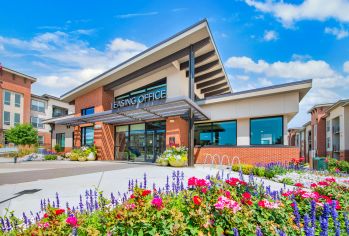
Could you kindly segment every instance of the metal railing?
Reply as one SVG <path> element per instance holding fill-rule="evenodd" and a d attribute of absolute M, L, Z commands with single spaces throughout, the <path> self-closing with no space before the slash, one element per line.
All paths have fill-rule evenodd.
<path fill-rule="evenodd" d="M 239 167 L 241 172 L 241 162 L 239 157 L 237 156 L 229 156 L 226 154 L 225 154 L 221 156 L 218 154 L 212 154 L 208 153 L 205 155 L 204 164 L 205 166 L 210 165 L 210 167 L 211 171 L 214 167 L 216 170 L 218 165 L 218 170 L 219 169 L 226 169 L 226 166 L 228 166 L 231 173 L 232 170 L 232 167 L 236 159 L 237 160 L 239 165 Z M 223 161 L 227 160 L 226 161 L 226 162 Z M 217 166 L 216 163 L 218 164 Z"/>

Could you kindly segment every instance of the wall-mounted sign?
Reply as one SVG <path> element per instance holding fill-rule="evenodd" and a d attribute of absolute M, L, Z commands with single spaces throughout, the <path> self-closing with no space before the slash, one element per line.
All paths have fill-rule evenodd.
<path fill-rule="evenodd" d="M 166 87 L 162 87 L 150 91 L 125 98 L 119 99 L 114 102 L 113 107 L 115 109 L 131 106 L 137 106 L 138 104 L 145 103 L 166 98 L 167 94 L 166 93 Z"/>

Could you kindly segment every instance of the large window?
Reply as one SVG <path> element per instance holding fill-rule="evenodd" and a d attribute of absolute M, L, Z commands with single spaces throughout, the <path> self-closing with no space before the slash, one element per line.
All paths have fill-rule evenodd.
<path fill-rule="evenodd" d="M 57 133 L 56 136 L 56 145 L 59 145 L 59 147 L 64 148 L 65 146 L 65 133 Z"/>
<path fill-rule="evenodd" d="M 4 125 L 10 125 L 11 121 L 10 123 L 10 112 L 4 111 L 4 115 L 3 120 Z"/>
<path fill-rule="evenodd" d="M 270 145 L 283 144 L 283 117 L 279 116 L 281 117 L 273 117 L 261 118 L 251 119 L 250 122 L 250 144 L 253 145 Z"/>
<path fill-rule="evenodd" d="M 87 115 L 94 114 L 94 107 L 89 107 L 91 108 L 86 108 L 81 110 L 81 114 L 82 116 Z"/>
<path fill-rule="evenodd" d="M 41 146 L 45 145 L 44 144 L 44 136 L 38 136 L 38 144 Z"/>
<path fill-rule="evenodd" d="M 84 146 L 92 146 L 94 142 L 94 127 L 92 126 L 88 126 L 90 127 L 82 127 L 81 130 L 81 145 Z"/>
<path fill-rule="evenodd" d="M 237 145 L 236 131 L 237 133 L 237 125 L 236 121 L 225 121 L 223 122 L 217 122 L 197 124 L 195 126 L 194 143 L 201 146 L 210 145 L 224 146 L 225 145 L 229 146 L 230 145 Z"/>
<path fill-rule="evenodd" d="M 45 112 L 45 103 L 43 101 L 31 100 L 31 110 L 41 112 Z"/>
<path fill-rule="evenodd" d="M 44 126 L 41 119 L 37 117 L 33 117 L 32 115 L 31 119 L 31 123 L 34 128 L 43 128 Z"/>
<path fill-rule="evenodd" d="M 18 113 L 14 113 L 14 125 L 20 124 L 20 114 Z"/>
<path fill-rule="evenodd" d="M 11 93 L 8 91 L 4 91 L 4 104 L 6 105 L 10 105 L 11 103 Z"/>
<path fill-rule="evenodd" d="M 16 93 L 15 96 L 15 105 L 16 107 L 20 107 L 21 105 L 21 95 Z"/>
<path fill-rule="evenodd" d="M 60 107 L 53 106 L 52 118 L 53 117 L 58 117 L 63 116 L 68 114 L 68 109 Z"/>

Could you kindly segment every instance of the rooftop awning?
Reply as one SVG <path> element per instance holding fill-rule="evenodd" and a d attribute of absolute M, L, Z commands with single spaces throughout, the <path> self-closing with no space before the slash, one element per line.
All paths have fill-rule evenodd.
<path fill-rule="evenodd" d="M 133 122 L 144 122 L 150 120 L 169 117 L 172 116 L 181 116 L 185 118 L 188 114 L 189 109 L 192 108 L 194 113 L 194 119 L 198 121 L 208 120 L 209 118 L 201 109 L 201 108 L 188 98 L 184 97 L 178 97 L 174 98 L 169 98 L 162 100 L 157 100 L 147 103 L 141 103 L 136 106 L 132 106 L 115 109 L 110 110 L 89 115 L 82 116 L 76 117 L 63 118 L 54 121 L 55 124 L 60 125 L 66 125 L 75 126 L 87 123 L 103 122 L 109 124 L 117 124 Z"/>

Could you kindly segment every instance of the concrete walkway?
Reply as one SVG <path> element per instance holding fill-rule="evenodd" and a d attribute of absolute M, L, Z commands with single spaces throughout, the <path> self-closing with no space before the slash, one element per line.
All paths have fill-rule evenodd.
<path fill-rule="evenodd" d="M 171 180 L 172 172 L 178 170 L 183 171 L 185 176 L 185 183 L 188 178 L 192 176 L 203 178 L 207 175 L 216 175 L 219 170 L 201 166 L 193 168 L 182 168 L 160 167 L 153 165 L 132 164 L 113 162 L 86 162 L 82 163 L 74 162 L 68 162 L 63 164 L 62 162 L 42 162 L 36 163 L 32 162 L 17 166 L 22 171 L 8 171 L 14 167 L 6 166 L 0 163 L 0 176 L 6 176 L 7 180 L 9 175 L 18 181 L 12 181 L 8 184 L 4 183 L 0 186 L 0 215 L 4 215 L 7 209 L 15 211 L 15 216 L 21 216 L 23 212 L 29 212 L 31 209 L 34 213 L 40 211 L 40 200 L 46 198 L 50 198 L 51 202 L 55 199 L 55 192 L 59 193 L 61 204 L 65 206 L 66 201 L 71 207 L 78 205 L 80 193 L 83 197 L 86 189 L 98 189 L 103 191 L 106 196 L 110 196 L 111 191 L 116 195 L 119 190 L 122 194 L 128 190 L 128 181 L 133 178 L 142 181 L 145 172 L 147 175 L 149 189 L 155 183 L 157 187 L 164 187 L 166 183 L 166 177 L 169 176 Z M 270 185 L 272 190 L 279 190 L 284 185 L 268 180 L 264 180 L 265 186 Z M 238 173 L 232 172 L 231 176 L 238 177 Z M 42 177 L 46 177 L 49 173 L 53 175 L 41 180 Z M 54 177 L 63 175 L 66 177 Z M 29 179 L 33 179 L 33 181 L 26 181 Z M 90 170 L 92 173 L 85 173 Z M 226 169 L 225 174 L 229 173 Z M 2 172 L 7 169 L 6 173 Z"/>

